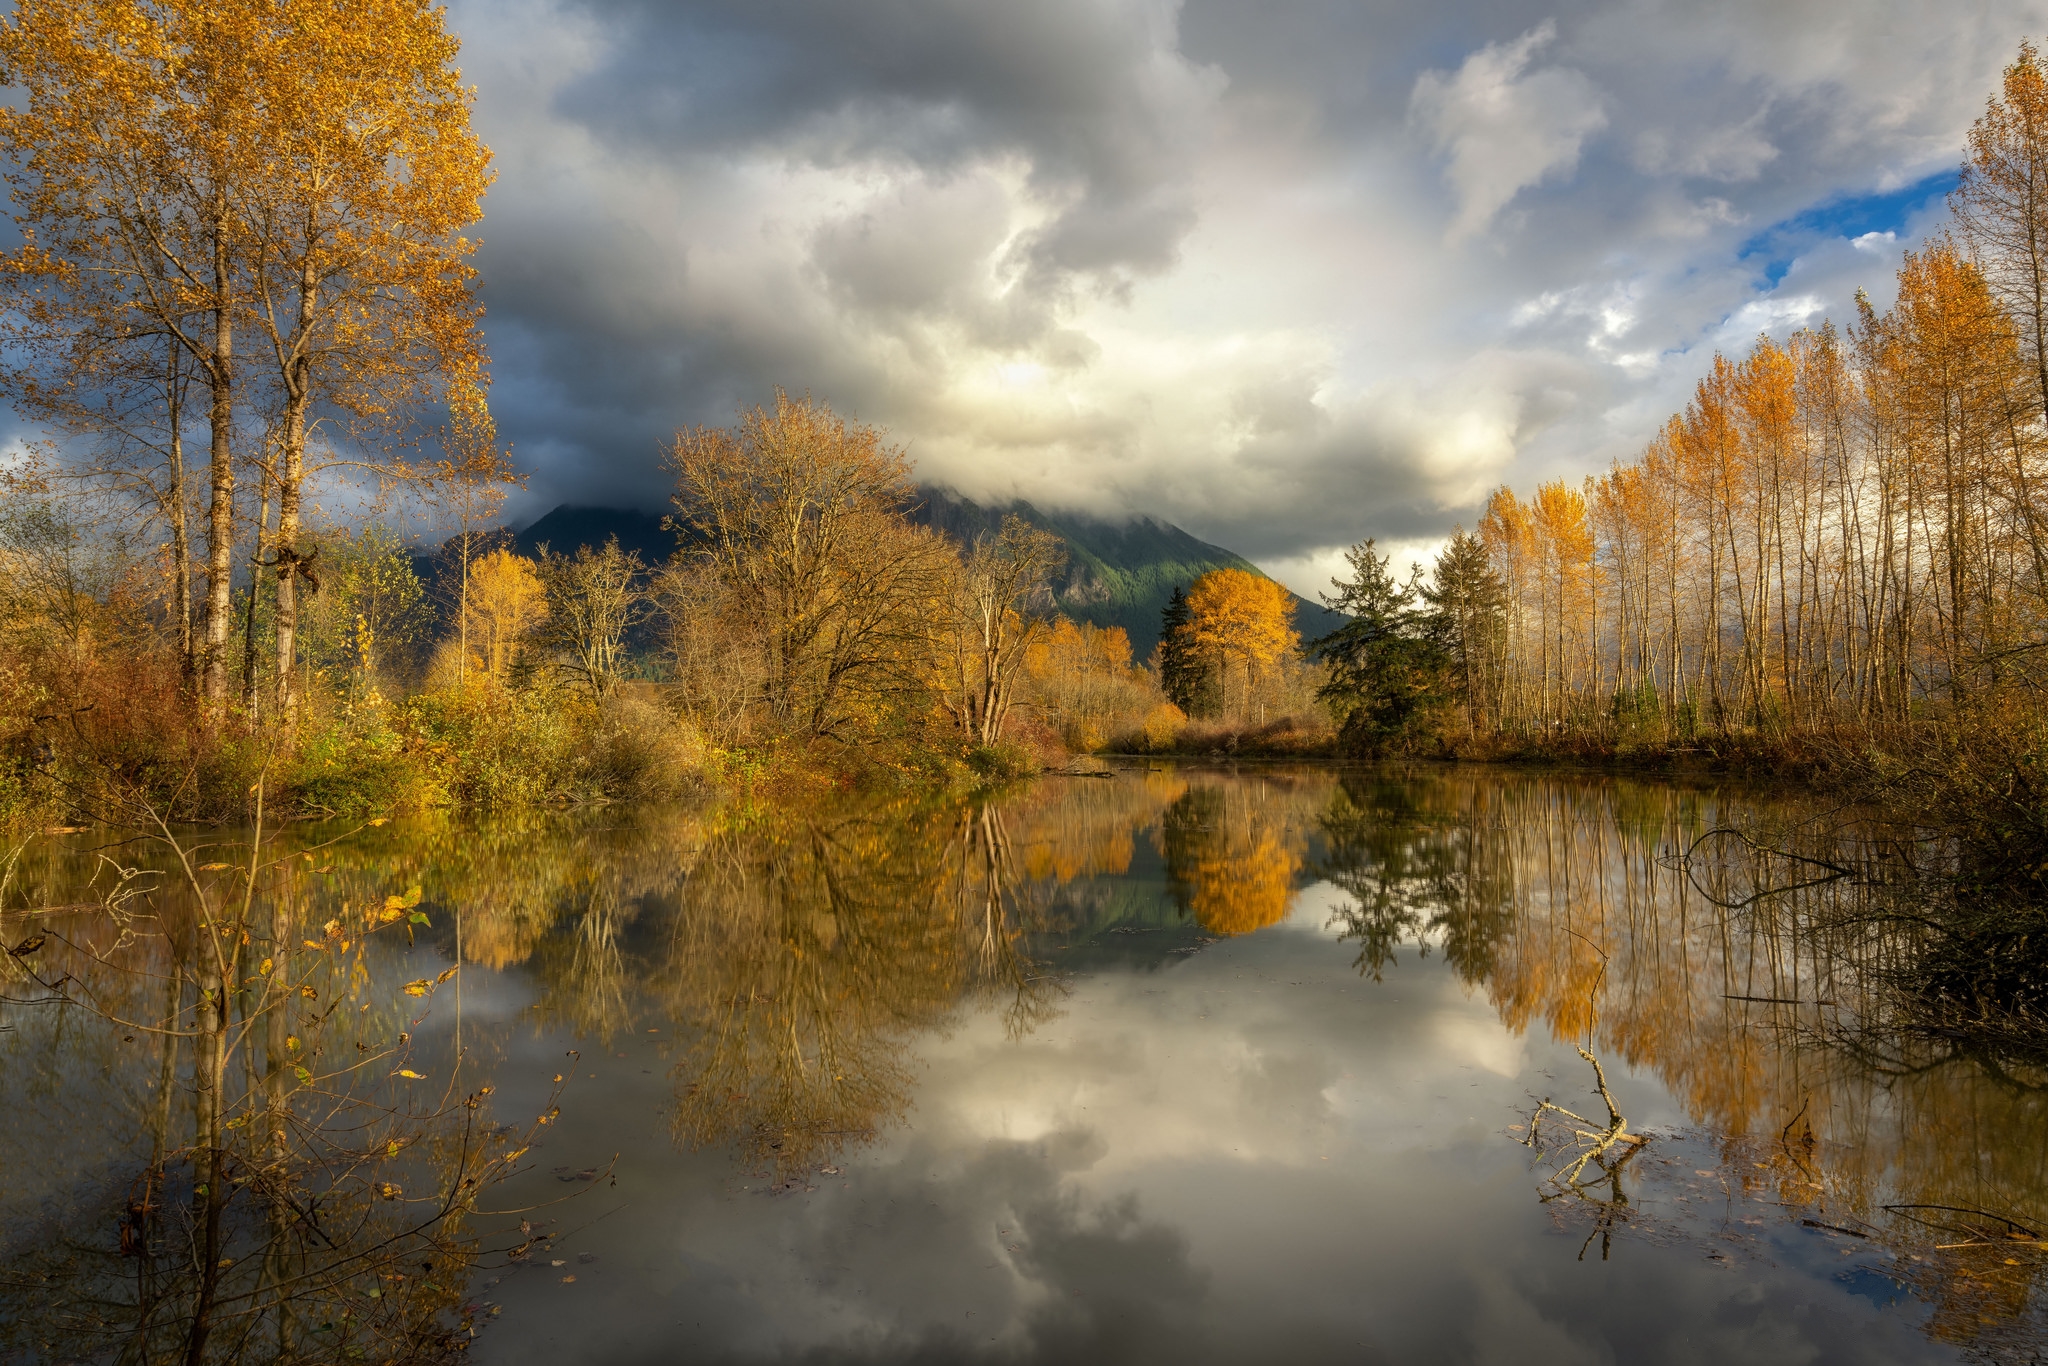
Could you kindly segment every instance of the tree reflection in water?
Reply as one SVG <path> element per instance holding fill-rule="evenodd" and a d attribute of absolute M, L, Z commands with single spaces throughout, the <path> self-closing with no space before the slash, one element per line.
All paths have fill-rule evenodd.
<path fill-rule="evenodd" d="M 913 1048 L 968 1007 L 994 1011 L 1020 1036 L 1058 1010 L 1064 985 L 1050 964 L 1123 931 L 1242 936 L 1285 921 L 1312 882 L 1335 892 L 1328 930 L 1354 946 L 1361 976 L 1396 981 L 1410 955 L 1434 955 L 1509 1028 L 1588 1047 L 1629 1103 L 1622 1066 L 1658 1077 L 1696 1127 L 1590 1161 L 1573 1204 L 1604 1246 L 1673 1232 L 1723 1248 L 1724 1229 L 1691 1210 L 1781 1206 L 1793 1229 L 1894 1253 L 1884 1271 L 1933 1303 L 1932 1332 L 1985 1350 L 2040 1337 L 2048 1219 L 2048 1111 L 2034 1055 L 1921 1025 L 1902 990 L 1935 942 L 1942 1002 L 1967 1001 L 1966 954 L 1926 924 L 1891 870 L 1905 864 L 1896 834 L 1816 804 L 1661 784 L 1451 768 L 1236 773 L 1192 768 L 1039 784 L 988 802 L 849 802 L 796 810 L 541 813 L 475 825 L 430 819 L 383 827 L 267 868 L 249 955 L 278 957 L 312 937 L 332 977 L 312 982 L 336 1049 L 405 1032 L 419 1002 L 376 987 L 398 964 L 356 944 L 344 958 L 321 930 L 416 884 L 441 952 L 493 968 L 521 967 L 538 988 L 528 1023 L 605 1040 L 665 1019 L 672 1042 L 670 1127 L 682 1146 L 730 1146 L 739 1160 L 791 1184 L 903 1120 L 913 1100 Z M 130 1172 L 159 1173 L 134 1188 L 158 1258 L 195 1185 L 190 1041 L 85 1029 L 73 1015 L 14 1011 L 6 1059 L 13 1112 L 55 1114 L 54 1095 L 90 1097 L 65 1122 L 125 1135 L 117 1158 L 0 1175 L 8 1210 L 42 1203 L 62 1238 L 8 1229 L 12 1323 L 97 1324 L 101 1358 L 121 1355 L 106 1325 L 193 1294 L 121 1247 Z M 232 1236 L 250 1248 L 297 1224 L 261 1180 L 281 1076 L 303 1134 L 354 1111 L 320 1110 L 290 1061 L 315 1035 L 236 1003 L 251 1026 L 222 1118 L 255 1117 L 220 1137 L 253 1220 Z M 129 967 L 122 1017 L 191 1022 L 206 974 L 173 897 L 147 926 L 95 904 L 36 922 Z M 454 1112 L 386 1110 L 407 1132 L 405 1199 L 466 1180 L 479 1154 L 458 1093 Z M 378 1239 L 407 1206 L 380 1198 L 364 1165 L 321 1196 L 321 1229 Z M 350 1305 L 348 1324 L 449 1322 L 425 1288 L 446 1280 L 406 1270 L 406 1292 Z M 39 854 L 19 866 L 8 905 L 76 903 L 84 872 Z M 248 1301 L 288 1280 L 287 1262 L 230 1252 L 220 1279 Z M 252 1320 L 314 1356 L 326 1309 Z M 510 1031 L 467 1026 L 458 1043 L 467 1067 L 488 1066 Z M 22 1140 L 62 1154 L 72 1132 L 55 1122 Z M 60 1306 L 72 1319 L 26 1317 L 31 1306 Z M 87 1191 L 59 1209 L 49 1191 Z"/>
<path fill-rule="evenodd" d="M 0 1056 L 0 1084 L 15 1146 L 0 1181 L 0 1343 L 8 1360 L 146 1363 L 452 1359 L 467 1343 L 459 1304 L 479 1243 L 467 1227 L 482 1195 L 509 1172 L 523 1146 L 484 1115 L 490 1088 L 419 1070 L 409 1038 L 455 969 L 403 983 L 403 952 L 414 928 L 431 924 L 416 892 L 367 896 L 327 909 L 316 849 L 288 849 L 261 838 L 201 845 L 158 823 L 129 832 L 102 831 L 80 852 L 40 842 L 9 857 L 10 895 L 0 917 L 7 944 L 0 995 L 10 1045 Z"/>
<path fill-rule="evenodd" d="M 2048 1229 L 2048 1075 L 2028 1059 L 1924 1029 L 1898 987 L 1931 941 L 1927 883 L 1898 880 L 1901 833 L 1822 805 L 1655 784 L 1451 769 L 1347 775 L 1329 785 L 1317 871 L 1347 894 L 1334 927 L 1360 944 L 1359 971 L 1378 980 L 1395 965 L 1398 945 L 1436 952 L 1518 1032 L 1534 1029 L 1659 1077 L 1715 1151 L 1726 1191 L 1793 1210 L 1808 1227 L 1888 1251 L 1887 1272 L 1934 1304 L 1931 1332 L 1985 1349 L 2041 1340 Z M 1579 1202 L 1604 1239 L 1655 1204 L 1678 1215 L 1689 1209 L 1692 1159 L 1636 1163 L 1633 1208 L 1618 1178 L 1604 1199 Z"/>

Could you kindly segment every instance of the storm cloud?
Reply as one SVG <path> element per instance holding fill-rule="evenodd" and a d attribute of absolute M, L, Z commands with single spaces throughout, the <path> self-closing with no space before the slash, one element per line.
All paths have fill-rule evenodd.
<path fill-rule="evenodd" d="M 660 504 L 659 445 L 681 426 L 723 423 L 784 385 L 889 429 L 926 477 L 970 493 L 1104 513 L 1149 512 L 1252 556 L 1304 589 L 1356 538 L 1422 547 L 1473 516 L 1490 486 L 1591 471 L 1634 453 L 1720 349 L 1846 312 L 1858 286 L 1885 300 L 1900 252 L 1936 223 L 1964 134 L 2022 37 L 2048 27 L 2048 3 L 2004 0 L 1960 12 L 1900 3 L 1395 3 L 1060 0 L 1025 6 L 970 0 L 461 1 L 451 11 L 497 168 L 481 254 L 500 423 L 532 477 L 525 515 L 561 501 Z"/>

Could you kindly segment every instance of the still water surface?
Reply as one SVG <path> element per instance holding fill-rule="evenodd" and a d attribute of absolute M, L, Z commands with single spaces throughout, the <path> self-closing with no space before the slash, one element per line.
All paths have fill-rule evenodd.
<path fill-rule="evenodd" d="M 1771 847 L 1849 861 L 1871 852 L 1841 815 L 1799 800 L 1616 780 L 1437 769 L 1361 772 L 1133 767 L 1099 778 L 1052 778 L 982 807 L 855 805 L 795 815 L 615 811 L 481 826 L 393 822 L 328 853 L 323 896 L 417 880 L 434 933 L 378 961 L 366 995 L 462 960 L 463 972 L 415 1017 L 422 1062 L 491 1081 L 494 1114 L 512 1122 L 560 1106 L 515 1179 L 494 1191 L 496 1248 L 520 1217 L 546 1237 L 519 1262 L 487 1256 L 469 1288 L 478 1363 L 653 1362 L 1896 1362 L 2039 1359 L 2042 1244 L 1947 1232 L 1928 1207 L 2048 1215 L 2048 1115 L 2038 1088 L 2008 1070 L 1873 1049 L 1849 1028 L 1863 985 L 1798 917 L 1842 883 L 1792 890 L 1796 865 L 1713 830 L 1737 825 Z M 51 1209 L 117 1165 L 125 1115 L 151 1104 L 141 1075 L 42 1019 L 10 1018 L 4 1100 L 23 1162 L 0 1182 L 0 1210 Z M 1537 1153 L 1521 1141 L 1538 1100 L 1604 1116 L 1581 1046 L 1590 1046 L 1640 1147 L 1618 1146 L 1567 1186 L 1552 1178 L 1573 1150 Z"/>

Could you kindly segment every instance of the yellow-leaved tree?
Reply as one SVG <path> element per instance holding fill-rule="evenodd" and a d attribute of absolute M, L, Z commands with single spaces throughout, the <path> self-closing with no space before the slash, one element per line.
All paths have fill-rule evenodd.
<path fill-rule="evenodd" d="M 346 6 L 276 5 L 264 0 L 240 0 L 260 39 L 252 48 L 252 74 L 264 97 L 265 173 L 251 183 L 239 220 L 252 266 L 249 296 L 277 418 L 268 467 L 279 496 L 275 544 L 277 681 L 281 709 L 291 705 L 304 487 L 317 468 L 351 465 L 383 481 L 425 476 L 398 453 L 422 411 L 446 407 L 458 428 L 481 426 L 486 376 L 467 226 L 479 219 L 491 156 L 470 128 L 471 94 L 455 65 L 459 42 L 445 27 L 443 10 L 423 0 L 359 0 Z M 334 426 L 316 453 L 312 437 L 323 422 Z"/>
<path fill-rule="evenodd" d="M 467 589 L 462 607 L 464 637 L 470 646 L 481 649 L 483 672 L 497 684 L 507 681 L 521 646 L 548 614 L 545 591 L 533 561 L 503 548 L 481 557 L 469 567 Z"/>
<path fill-rule="evenodd" d="M 225 700 L 235 534 L 236 334 L 246 306 L 246 239 L 237 229 L 238 200 L 263 165 L 258 92 L 246 79 L 253 26 L 222 7 L 185 0 L 146 5 L 129 0 L 22 0 L 0 30 L 0 63 L 18 99 L 0 113 L 0 149 L 23 242 L 3 259 L 8 288 L 6 390 L 21 412 L 58 430 L 144 439 L 151 428 L 161 435 L 164 466 L 156 482 L 170 517 L 176 573 L 187 575 L 182 399 L 188 378 L 206 390 L 209 456 L 203 623 L 186 659 L 210 703 Z M 191 610 L 183 590 L 174 593 L 182 612 Z"/>
<path fill-rule="evenodd" d="M 1198 577 L 1187 593 L 1189 642 L 1219 669 L 1227 691 L 1234 680 L 1238 686 L 1238 709 L 1248 705 L 1257 678 L 1297 647 L 1300 638 L 1291 625 L 1292 597 L 1282 585 L 1263 576 L 1225 567 Z"/>
<path fill-rule="evenodd" d="M 12 296 L 3 379 L 22 410 L 61 432 L 83 430 L 162 453 L 149 482 L 170 520 L 177 575 L 185 576 L 184 386 L 204 388 L 209 447 L 204 612 L 191 663 L 209 705 L 225 703 L 235 549 L 235 465 L 251 445 L 279 504 L 275 538 L 279 700 L 290 703 L 308 444 L 324 421 L 338 424 L 321 463 L 356 464 L 387 480 L 425 473 L 394 454 L 425 409 L 440 408 L 459 426 L 483 423 L 485 368 L 464 228 L 479 217 L 490 155 L 469 129 L 470 91 L 462 85 L 442 11 L 420 0 L 368 0 L 346 6 L 278 4 L 270 0 L 24 0 L 0 29 L 0 62 L 19 99 L 0 114 L 0 143 L 23 243 L 3 259 Z"/>

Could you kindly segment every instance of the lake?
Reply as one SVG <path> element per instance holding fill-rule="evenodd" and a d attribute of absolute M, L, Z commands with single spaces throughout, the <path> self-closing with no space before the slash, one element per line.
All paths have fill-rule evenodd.
<path fill-rule="evenodd" d="M 447 1279 L 416 1311 L 460 1327 L 473 1362 L 1896 1362 L 2039 1359 L 2048 1193 L 2048 1113 L 2040 1078 L 2017 1064 L 1888 1034 L 1881 987 L 1898 941 L 1869 927 L 1895 851 L 1882 829 L 1824 801 L 1747 790 L 1476 768 L 1173 767 L 1151 762 L 1044 780 L 984 803 L 822 800 L 805 809 L 618 810 L 287 831 L 257 884 L 278 938 L 341 963 L 293 1003 L 304 1023 L 251 1026 L 251 1061 L 223 1064 L 242 1164 L 173 1172 L 198 1114 L 187 1053 L 133 1026 L 150 1000 L 196 999 L 149 936 L 176 921 L 174 879 L 119 874 L 166 860 L 89 830 L 35 842 L 13 869 L 8 907 L 42 906 L 53 943 L 11 962 L 0 1080 L 11 1150 L 0 1179 L 0 1297 L 12 1355 L 54 1361 L 176 1358 L 177 1305 L 143 1313 L 152 1267 L 190 1264 L 165 1213 L 209 1179 L 245 1190 L 247 1247 L 297 1220 L 307 1247 L 375 1234 L 443 1173 L 469 1171 L 489 1185 L 413 1264 L 376 1263 L 388 1303 Z M 215 1333 L 220 1359 L 344 1359 L 374 1291 L 362 1264 L 327 1277 L 304 1305 Z M 295 1142 L 330 1145 L 335 1171 L 385 1159 L 381 1124 L 410 1104 L 422 1116 L 388 1150 L 413 1173 L 348 1206 L 347 1180 L 267 1177 L 260 1103 L 305 1059 Z M 400 1031 L 406 1042 L 350 1105 L 309 1106 L 330 1059 L 374 1057 Z M 293 1279 L 279 1253 L 237 1254 L 222 1234 L 221 1277 L 248 1272 L 238 1305 Z M 430 1350 L 387 1320 L 368 1360 Z M 349 917 L 383 904 L 393 924 L 353 944 Z M 84 998 L 94 971 L 119 962 L 129 985 Z M 215 880 L 248 861 L 224 835 L 216 844 Z"/>

